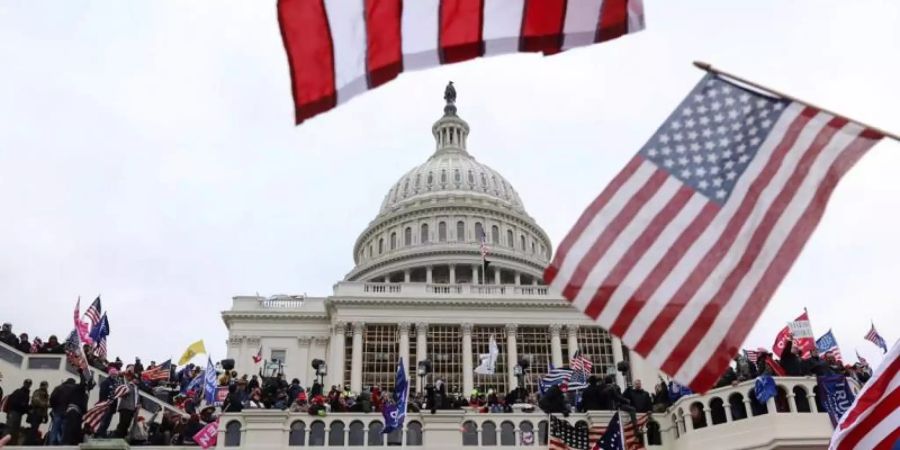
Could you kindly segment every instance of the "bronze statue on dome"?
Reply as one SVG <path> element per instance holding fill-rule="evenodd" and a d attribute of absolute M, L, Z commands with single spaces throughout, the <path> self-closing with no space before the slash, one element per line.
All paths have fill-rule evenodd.
<path fill-rule="evenodd" d="M 449 104 L 455 104 L 457 94 L 454 86 L 452 81 L 449 82 L 445 89 L 444 96 L 445 101 Z"/>

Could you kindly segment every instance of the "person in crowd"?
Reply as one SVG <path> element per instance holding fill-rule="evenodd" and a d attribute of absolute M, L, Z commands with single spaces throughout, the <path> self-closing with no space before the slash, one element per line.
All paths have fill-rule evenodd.
<path fill-rule="evenodd" d="M 291 405 L 290 412 L 295 413 L 307 413 L 308 409 L 307 396 L 305 392 L 301 391 L 297 396 L 293 404 Z"/>
<path fill-rule="evenodd" d="M 735 357 L 735 372 L 737 376 L 737 381 L 741 382 L 754 379 L 757 377 L 757 367 L 749 361 L 746 355 L 740 354 Z"/>
<path fill-rule="evenodd" d="M 829 371 L 834 374 L 838 374 L 842 375 L 847 376 L 849 375 L 843 364 L 837 360 L 833 352 L 827 352 L 825 355 L 825 362 L 827 366 Z"/>
<path fill-rule="evenodd" d="M 780 363 L 788 376 L 802 376 L 803 372 L 801 354 L 801 350 L 793 341 L 793 335 L 790 333 L 786 336 L 784 345 L 780 357 Z"/>
<path fill-rule="evenodd" d="M 223 404 L 223 412 L 228 413 L 238 413 L 242 411 L 243 407 L 243 400 L 238 385 L 231 385 L 228 389 L 228 394 Z"/>
<path fill-rule="evenodd" d="M 109 400 L 114 398 L 116 389 L 121 383 L 119 377 L 118 370 L 114 368 L 110 368 L 108 372 L 108 376 L 99 384 L 98 403 Z M 112 418 L 116 411 L 116 402 L 112 402 L 108 406 L 95 433 L 96 437 L 106 437 Z"/>
<path fill-rule="evenodd" d="M 61 445 L 63 440 L 64 420 L 65 415 L 68 404 L 68 398 L 75 386 L 75 379 L 69 378 L 61 384 L 53 389 L 50 395 L 49 400 L 50 413 L 52 421 L 48 435 L 48 441 L 49 445 Z"/>
<path fill-rule="evenodd" d="M 567 389 L 566 383 L 562 383 L 558 385 L 551 386 L 541 398 L 538 406 L 547 414 L 561 414 L 565 417 L 569 417 L 570 409 L 569 403 L 566 401 L 565 396 Z"/>
<path fill-rule="evenodd" d="M 289 386 L 287 394 L 289 398 L 293 400 L 296 399 L 300 392 L 302 392 L 303 388 L 300 383 L 299 379 L 295 378 L 291 380 L 291 385 Z"/>
<path fill-rule="evenodd" d="M 0 341 L 13 348 L 17 348 L 19 340 L 12 331 L 12 323 L 3 323 L 2 328 L 0 328 Z"/>
<path fill-rule="evenodd" d="M 64 354 L 64 347 L 60 344 L 56 335 L 51 335 L 46 343 L 44 343 L 40 350 L 40 353 L 47 354 Z"/>
<path fill-rule="evenodd" d="M 655 412 L 664 413 L 668 408 L 672 404 L 670 400 L 667 384 L 661 377 L 660 379 L 660 383 L 656 384 L 653 399 L 653 411 Z"/>
<path fill-rule="evenodd" d="M 829 370 L 825 361 L 821 359 L 817 350 L 812 348 L 810 357 L 801 362 L 801 366 L 803 375 L 823 376 L 828 374 Z"/>
<path fill-rule="evenodd" d="M 623 395 L 626 398 L 630 401 L 632 407 L 634 407 L 637 413 L 651 412 L 653 403 L 650 394 L 646 391 L 642 389 L 642 384 L 640 379 L 635 379 L 632 386 L 626 389 Z"/>
<path fill-rule="evenodd" d="M 730 366 L 728 366 L 725 372 L 719 379 L 714 386 L 716 388 L 733 385 L 736 385 L 738 376 L 734 368 Z"/>
<path fill-rule="evenodd" d="M 139 404 L 139 396 L 136 382 L 137 374 L 126 370 L 124 377 L 124 385 L 127 390 L 125 394 L 118 399 L 117 410 L 119 414 L 119 421 L 116 430 L 116 436 L 122 438 L 128 438 L 132 423 Z"/>
<path fill-rule="evenodd" d="M 20 352 L 27 354 L 31 352 L 32 345 L 30 341 L 29 342 L 29 337 L 27 333 L 20 333 L 19 340 L 16 347 Z"/>
<path fill-rule="evenodd" d="M 601 404 L 601 390 L 600 381 L 597 377 L 592 375 L 587 379 L 588 386 L 583 390 L 580 408 L 580 412 L 598 410 L 602 409 Z"/>
<path fill-rule="evenodd" d="M 64 427 L 63 434 L 63 445 L 78 445 L 83 441 L 82 423 L 84 414 L 87 410 L 88 397 L 88 393 L 93 386 L 93 382 L 82 373 L 78 384 L 73 384 L 67 392 L 66 397 L 67 405 L 63 423 Z"/>
<path fill-rule="evenodd" d="M 135 357 L 135 362 L 132 367 L 132 371 L 134 374 L 134 378 L 137 380 L 141 380 L 144 369 L 144 367 L 140 359 L 140 358 Z"/>
<path fill-rule="evenodd" d="M 31 397 L 31 402 L 30 409 L 28 413 L 28 422 L 31 427 L 24 445 L 37 445 L 41 442 L 39 428 L 42 424 L 48 422 L 49 397 L 47 381 L 41 381 L 39 388 L 34 391 Z"/>
<path fill-rule="evenodd" d="M 11 441 L 13 445 L 19 445 L 21 437 L 21 426 L 24 415 L 28 413 L 30 406 L 29 402 L 32 380 L 26 379 L 21 387 L 12 392 L 7 400 L 7 406 L 8 410 L 6 419 L 7 431 L 12 436 Z"/>
<path fill-rule="evenodd" d="M 249 402 L 247 406 L 248 409 L 266 409 L 261 399 L 261 395 L 259 390 L 252 392 Z"/>

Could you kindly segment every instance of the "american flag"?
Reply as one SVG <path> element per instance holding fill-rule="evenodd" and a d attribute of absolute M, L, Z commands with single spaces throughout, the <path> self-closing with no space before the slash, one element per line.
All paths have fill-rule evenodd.
<path fill-rule="evenodd" d="M 543 393 L 552 386 L 568 383 L 572 376 L 573 372 L 571 369 L 565 368 L 556 368 L 551 365 L 548 369 L 548 373 L 543 376 L 539 381 L 539 391 Z"/>
<path fill-rule="evenodd" d="M 94 350 L 94 355 L 98 357 L 104 359 L 107 357 L 107 338 L 103 337 L 97 344 Z"/>
<path fill-rule="evenodd" d="M 115 390 L 112 398 L 100 401 L 88 410 L 83 417 L 83 425 L 87 427 L 93 432 L 95 432 L 101 423 L 105 414 L 110 407 L 115 405 L 116 401 L 125 396 L 128 392 L 128 387 L 124 385 L 118 385 Z"/>
<path fill-rule="evenodd" d="M 262 347 L 260 346 L 258 351 L 256 355 L 252 356 L 252 361 L 253 359 L 254 364 L 259 364 L 262 360 L 263 356 Z"/>
<path fill-rule="evenodd" d="M 480 237 L 480 251 L 482 259 L 486 258 L 488 254 L 488 247 L 485 233 L 482 233 Z"/>
<path fill-rule="evenodd" d="M 900 398 L 900 342 L 896 342 L 873 375 L 860 391 L 849 410 L 842 416 L 835 429 L 831 439 L 829 450 L 872 449 L 896 449 L 900 439 L 900 408 L 897 403 Z"/>
<path fill-rule="evenodd" d="M 165 381 L 170 378 L 171 364 L 171 359 L 170 359 L 157 366 L 151 369 L 142 372 L 141 378 L 146 381 Z"/>
<path fill-rule="evenodd" d="M 278 17 L 291 74 L 296 124 L 328 110 L 361 93 L 390 81 L 403 71 L 427 68 L 487 56 L 517 52 L 541 52 L 548 55 L 573 48 L 605 41 L 644 29 L 642 0 L 527 1 L 519 0 L 496 1 L 430 0 L 407 1 L 397 0 L 279 0 Z"/>
<path fill-rule="evenodd" d="M 569 389 L 576 390 L 587 388 L 587 378 L 591 375 L 593 366 L 592 362 L 583 355 L 580 350 L 577 350 L 570 361 L 570 366 L 572 373 L 569 383 Z"/>
<path fill-rule="evenodd" d="M 83 351 L 82 345 L 78 331 L 73 329 L 70 333 L 64 344 L 64 350 L 69 364 L 73 367 L 83 370 L 87 368 L 87 361 Z"/>
<path fill-rule="evenodd" d="M 89 318 L 90 327 L 92 328 L 99 322 L 102 312 L 100 295 L 91 303 L 88 309 L 84 313 L 84 317 Z"/>
<path fill-rule="evenodd" d="M 589 433 L 587 427 L 577 427 L 564 420 L 551 415 L 551 419 L 550 430 L 548 442 L 550 450 L 587 450 L 589 447 Z"/>
<path fill-rule="evenodd" d="M 544 278 L 578 308 L 664 372 L 702 392 L 711 388 L 730 362 L 819 221 L 838 179 L 883 136 L 858 124 L 800 103 L 764 95 L 711 74 L 703 78 L 645 145 L 584 212 L 560 246 Z"/>
<path fill-rule="evenodd" d="M 620 427 L 624 436 L 623 441 L 623 447 L 618 447 L 627 450 L 644 450 L 645 446 L 641 442 L 637 435 L 637 431 L 644 429 L 650 418 L 649 412 L 637 415 L 638 430 L 636 430 L 627 414 L 624 415 L 618 412 L 613 417 L 609 425 L 597 424 L 591 426 L 589 430 L 589 437 L 591 442 L 596 442 L 594 449 L 601 449 L 605 450 L 611 447 L 600 446 L 600 441 L 611 427 Z"/>
<path fill-rule="evenodd" d="M 841 361 L 842 357 L 840 350 L 832 331 L 829 329 L 827 333 L 820 337 L 816 341 L 816 348 L 820 355 L 830 352 L 833 354 L 836 360 Z"/>
<path fill-rule="evenodd" d="M 743 352 L 748 361 L 753 364 L 756 364 L 759 356 L 759 352 L 756 350 L 748 350 L 744 349 Z"/>
<path fill-rule="evenodd" d="M 887 347 L 886 342 L 882 336 L 877 332 L 874 326 L 873 322 L 869 331 L 864 338 L 869 341 L 873 343 L 877 346 L 882 349 L 885 354 L 888 350 Z"/>

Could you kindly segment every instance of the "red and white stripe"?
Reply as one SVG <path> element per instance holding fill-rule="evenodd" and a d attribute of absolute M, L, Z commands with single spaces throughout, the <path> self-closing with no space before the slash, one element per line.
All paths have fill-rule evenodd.
<path fill-rule="evenodd" d="M 852 406 L 839 421 L 831 440 L 829 450 L 891 450 L 900 442 L 900 341 L 898 341 L 888 353 L 880 366 L 856 398 Z"/>
<path fill-rule="evenodd" d="M 592 373 L 593 363 L 588 359 L 579 351 L 575 355 L 570 362 L 570 368 L 574 371 L 580 371 L 588 374 Z"/>
<path fill-rule="evenodd" d="M 734 187 L 728 201 L 720 205 L 709 200 L 640 155 L 636 155 L 591 204 L 562 243 L 544 279 L 600 325 L 622 338 L 623 342 L 654 365 L 699 393 L 711 388 L 728 365 L 821 218 L 827 201 L 841 176 L 882 136 L 857 124 L 797 103 L 789 103 Z M 572 279 L 587 274 L 584 280 Z"/>
<path fill-rule="evenodd" d="M 631 422 L 630 417 L 627 413 L 619 412 L 620 424 L 622 431 L 623 439 L 626 450 L 643 450 L 646 448 L 637 437 L 635 428 Z M 607 424 L 599 423 L 591 426 L 589 430 L 589 442 L 596 443 L 604 435 L 607 429 Z M 645 429 L 650 417 L 649 413 L 637 414 L 638 429 Z"/>
<path fill-rule="evenodd" d="M 644 29 L 642 0 L 412 0 L 278 0 L 279 21 L 290 68 L 297 123 L 334 107 L 362 92 L 388 82 L 405 70 L 419 69 L 481 57 L 516 52 L 538 52 L 552 54 L 572 48 L 605 41 Z"/>

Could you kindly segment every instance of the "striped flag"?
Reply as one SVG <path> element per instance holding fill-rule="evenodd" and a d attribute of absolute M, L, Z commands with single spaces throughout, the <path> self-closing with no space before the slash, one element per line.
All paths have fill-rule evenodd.
<path fill-rule="evenodd" d="M 539 391 L 543 394 L 552 386 L 560 385 L 564 383 L 568 383 L 572 376 L 572 370 L 565 368 L 555 368 L 550 364 L 548 371 L 539 381 Z"/>
<path fill-rule="evenodd" d="M 80 340 L 78 331 L 73 329 L 70 333 L 64 344 L 64 350 L 69 364 L 73 367 L 83 370 L 87 369 L 88 365 L 88 362 L 84 354 L 81 340 Z"/>
<path fill-rule="evenodd" d="M 541 52 L 546 55 L 611 39 L 644 29 L 642 0 L 585 0 L 576 2 L 557 0 L 510 0 L 486 2 L 482 0 L 420 0 L 404 2 L 400 0 L 278 0 L 279 21 L 290 70 L 297 123 L 330 109 L 365 91 L 386 83 L 405 70 L 421 69 L 486 56 L 517 52 Z"/>
<path fill-rule="evenodd" d="M 88 309 L 84 313 L 84 317 L 88 319 L 89 321 L 90 328 L 92 328 L 99 322 L 102 312 L 100 296 L 98 296 L 91 304 Z"/>
<path fill-rule="evenodd" d="M 569 389 L 574 390 L 578 390 L 586 388 L 588 386 L 587 379 L 591 375 L 593 366 L 592 362 L 583 355 L 580 350 L 577 350 L 570 361 L 570 366 L 572 373 L 569 383 Z"/>
<path fill-rule="evenodd" d="M 170 359 L 157 366 L 151 369 L 145 371 L 141 373 L 141 378 L 146 381 L 165 381 L 170 378 L 171 360 Z"/>
<path fill-rule="evenodd" d="M 757 350 L 748 350 L 744 349 L 743 352 L 745 356 L 748 360 L 751 363 L 755 365 L 756 364 L 758 359 L 759 353 Z"/>
<path fill-rule="evenodd" d="M 106 412 L 110 407 L 115 406 L 116 401 L 128 394 L 128 387 L 124 385 L 120 385 L 116 387 L 112 398 L 100 401 L 88 410 L 83 417 L 83 424 L 89 428 L 93 432 L 95 432 L 101 423 Z"/>
<path fill-rule="evenodd" d="M 564 419 L 560 419 L 555 416 L 551 415 L 550 427 L 548 439 L 548 446 L 549 450 L 587 450 L 589 447 L 589 437 L 588 428 L 578 427 L 574 426 Z"/>
<path fill-rule="evenodd" d="M 99 358 L 104 359 L 107 357 L 107 338 L 103 337 L 97 344 L 94 350 L 94 354 Z"/>
<path fill-rule="evenodd" d="M 554 259 L 545 272 L 545 280 L 579 309 L 661 370 L 701 393 L 712 387 L 728 365 L 821 218 L 829 198 L 840 178 L 883 136 L 878 132 L 806 105 L 739 86 L 711 73 L 704 77 L 638 153 L 590 205 L 561 244 Z"/>
<path fill-rule="evenodd" d="M 829 329 L 827 333 L 820 337 L 816 341 L 816 347 L 819 354 L 823 355 L 831 351 L 837 361 L 842 361 L 842 356 L 838 345 L 831 329 Z"/>
<path fill-rule="evenodd" d="M 636 431 L 634 424 L 630 419 L 628 415 L 617 412 L 613 420 L 618 416 L 620 421 L 624 436 L 624 450 L 642 450 L 646 448 L 641 442 L 637 435 L 637 431 L 643 430 L 650 418 L 650 414 L 646 413 L 637 415 L 637 422 L 638 426 Z M 608 426 L 601 423 L 592 425 L 589 430 L 589 436 L 590 442 L 594 442 L 598 443 L 607 431 Z"/>
<path fill-rule="evenodd" d="M 874 326 L 873 322 L 869 331 L 864 338 L 869 341 L 873 343 L 877 346 L 882 349 L 885 354 L 888 350 L 887 347 L 886 342 L 882 336 L 877 332 Z"/>
<path fill-rule="evenodd" d="M 849 409 L 841 418 L 836 427 L 830 443 L 829 450 L 874 449 L 895 449 L 900 443 L 900 385 L 900 341 L 898 341 L 886 356 L 872 377 L 864 386 Z"/>
<path fill-rule="evenodd" d="M 480 253 L 483 261 L 485 259 L 488 254 L 488 247 L 485 233 L 482 233 L 481 237 L 480 238 Z"/>

